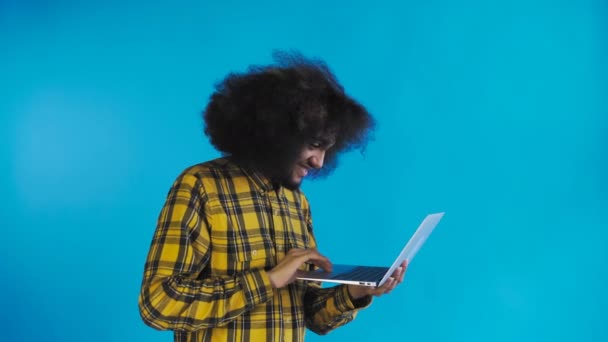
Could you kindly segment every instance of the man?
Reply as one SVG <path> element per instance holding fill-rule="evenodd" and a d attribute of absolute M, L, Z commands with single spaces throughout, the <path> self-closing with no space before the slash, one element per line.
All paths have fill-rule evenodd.
<path fill-rule="evenodd" d="M 308 270 L 318 267 L 331 271 L 331 262 L 317 251 L 308 201 L 299 188 L 304 177 L 326 175 L 336 167 L 338 154 L 343 151 L 364 146 L 374 121 L 364 107 L 348 96 L 323 61 L 307 59 L 298 54 L 276 53 L 274 65 L 251 67 L 246 73 L 229 75 L 217 86 L 204 113 L 205 133 L 224 157 L 193 166 L 185 170 L 174 182 L 160 215 L 147 260 L 139 300 L 140 313 L 145 323 L 157 329 L 172 329 L 176 341 L 303 341 L 306 327 L 322 335 L 353 320 L 358 310 L 369 305 L 372 297 L 388 293 L 403 280 L 405 264 L 380 288 L 345 285 L 322 289 L 318 283 L 295 280 L 298 270 Z"/>

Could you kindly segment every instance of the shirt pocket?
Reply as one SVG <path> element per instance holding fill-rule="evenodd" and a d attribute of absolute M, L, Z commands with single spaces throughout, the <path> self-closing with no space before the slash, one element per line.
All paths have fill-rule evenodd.
<path fill-rule="evenodd" d="M 311 232 L 309 228 L 306 223 L 298 220 L 292 220 L 290 229 L 287 233 L 287 249 L 307 249 L 316 248 L 316 244 Z M 309 271 L 314 270 L 314 266 L 310 263 L 306 263 L 301 265 L 299 269 L 305 271 Z"/>
<path fill-rule="evenodd" d="M 271 238 L 268 234 L 261 233 L 256 229 L 247 229 L 247 234 L 240 234 L 237 232 L 234 236 L 233 242 L 231 243 L 232 249 L 236 251 L 235 256 L 235 267 L 237 271 L 242 271 L 252 269 L 269 269 L 274 266 L 273 243 Z"/>
<path fill-rule="evenodd" d="M 315 248 L 316 244 L 314 238 L 312 234 L 312 227 L 309 226 L 307 222 L 296 218 L 291 218 L 289 228 L 286 235 L 288 239 L 287 244 L 289 249 L 295 248 L 304 249 Z"/>
<path fill-rule="evenodd" d="M 211 244 L 211 271 L 218 274 L 223 274 L 234 275 L 250 269 L 264 269 L 273 265 L 273 245 L 272 240 L 266 229 L 260 228 L 258 223 L 241 220 L 233 215 L 226 215 L 223 211 L 212 215 Z"/>

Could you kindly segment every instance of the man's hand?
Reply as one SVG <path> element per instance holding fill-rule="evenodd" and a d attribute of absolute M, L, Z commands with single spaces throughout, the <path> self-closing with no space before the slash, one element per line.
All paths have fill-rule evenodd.
<path fill-rule="evenodd" d="M 329 272 L 332 270 L 332 264 L 326 257 L 322 255 L 315 249 L 291 249 L 279 263 L 272 269 L 267 272 L 273 288 L 281 288 L 289 284 L 295 280 L 299 267 L 305 263 L 311 263 Z"/>
<path fill-rule="evenodd" d="M 394 272 L 390 278 L 380 287 L 361 286 L 355 285 L 348 285 L 348 289 L 352 299 L 356 300 L 363 297 L 368 295 L 379 296 L 389 293 L 399 284 L 403 281 L 406 272 L 407 266 L 407 261 L 404 261 Z"/>

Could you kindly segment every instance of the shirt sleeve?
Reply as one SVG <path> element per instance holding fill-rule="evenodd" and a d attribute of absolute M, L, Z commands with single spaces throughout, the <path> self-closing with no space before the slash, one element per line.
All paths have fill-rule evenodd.
<path fill-rule="evenodd" d="M 204 214 L 204 204 L 201 184 L 199 179 L 193 175 L 181 175 L 171 189 L 159 217 L 157 226 L 145 265 L 143 280 L 139 297 L 139 309 L 142 318 L 147 325 L 160 330 L 186 330 L 190 331 L 225 325 L 260 303 L 266 302 L 272 298 L 273 291 L 269 278 L 264 270 L 249 270 L 234 276 L 201 278 L 210 256 L 210 238 Z"/>
<path fill-rule="evenodd" d="M 304 299 L 305 309 L 306 324 L 309 329 L 317 334 L 324 335 L 331 331 L 352 321 L 356 317 L 358 310 L 367 307 L 372 303 L 372 296 L 366 296 L 355 301 L 351 300 L 347 286 L 343 285 L 329 288 L 320 288 L 320 284 L 316 283 L 310 283 Z"/>

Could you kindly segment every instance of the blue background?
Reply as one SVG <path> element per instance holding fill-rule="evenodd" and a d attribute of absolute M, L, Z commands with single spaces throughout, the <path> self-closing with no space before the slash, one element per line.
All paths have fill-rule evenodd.
<path fill-rule="evenodd" d="M 363 154 L 349 153 L 332 176 L 303 185 L 311 202 L 320 249 L 335 262 L 388 263 L 427 212 L 443 211 L 447 214 L 408 271 L 405 283 L 390 295 L 378 299 L 352 323 L 323 337 L 308 333 L 308 341 L 370 341 L 386 335 L 414 341 L 608 341 L 608 218 L 608 133 L 608 6 L 605 1 L 435 1 L 182 2 L 118 1 L 2 1 L 0 7 L 0 226 L 2 239 L 0 250 L 0 341 L 171 341 L 171 332 L 158 332 L 142 324 L 136 306 L 144 262 L 159 211 L 172 181 L 185 167 L 218 156 L 203 136 L 200 116 L 215 83 L 230 71 L 243 71 L 248 65 L 271 62 L 271 50 L 295 48 L 326 60 L 350 94 L 367 106 L 379 122 L 374 139 Z M 354 245 L 381 253 L 347 255 Z"/>

